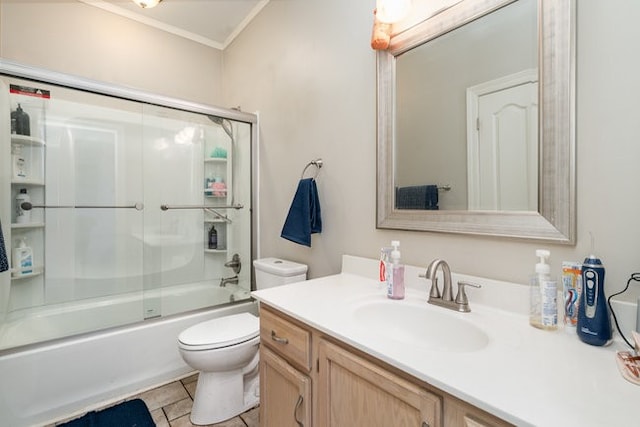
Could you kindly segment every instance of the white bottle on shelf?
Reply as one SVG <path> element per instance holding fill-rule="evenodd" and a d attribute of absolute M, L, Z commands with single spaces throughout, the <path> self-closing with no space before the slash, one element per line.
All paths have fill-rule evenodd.
<path fill-rule="evenodd" d="M 25 237 L 20 237 L 22 238 L 17 239 L 17 245 L 13 252 L 13 266 L 15 270 L 14 276 L 19 276 L 29 274 L 33 272 L 33 252 L 31 247 L 27 246 Z"/>
<path fill-rule="evenodd" d="M 27 189 L 22 187 L 16 197 L 15 202 L 15 222 L 22 224 L 31 222 L 31 210 L 26 210 L 21 207 L 24 202 L 31 202 L 30 196 L 27 193 Z"/>
<path fill-rule="evenodd" d="M 13 179 L 25 179 L 27 176 L 26 162 L 25 158 L 23 154 L 23 148 L 21 144 L 13 144 L 12 149 L 12 169 Z"/>

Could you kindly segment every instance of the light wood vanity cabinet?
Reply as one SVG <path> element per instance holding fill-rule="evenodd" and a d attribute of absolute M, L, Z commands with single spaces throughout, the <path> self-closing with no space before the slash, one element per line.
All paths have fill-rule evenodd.
<path fill-rule="evenodd" d="M 308 326 L 262 304 L 260 310 L 261 335 L 260 364 L 260 427 L 350 427 L 354 426 L 381 427 L 397 426 L 434 427 L 501 427 L 511 425 L 499 419 L 403 373 L 397 372 L 363 353 L 322 334 Z"/>

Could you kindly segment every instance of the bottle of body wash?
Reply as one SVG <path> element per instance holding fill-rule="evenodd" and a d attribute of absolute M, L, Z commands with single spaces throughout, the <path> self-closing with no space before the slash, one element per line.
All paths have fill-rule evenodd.
<path fill-rule="evenodd" d="M 532 277 L 530 283 L 530 324 L 536 328 L 548 330 L 557 330 L 557 324 L 558 314 L 557 305 L 557 283 L 552 278 L 550 274 L 550 267 L 547 261 L 550 255 L 548 250 L 540 249 L 536 251 L 536 256 L 540 258 L 539 262 L 535 267 L 535 273 Z"/>
<path fill-rule="evenodd" d="M 391 253 L 391 272 L 388 272 L 389 282 L 388 280 L 387 297 L 391 299 L 404 299 L 405 295 L 404 276 L 404 265 L 400 264 L 400 259 L 401 255 L 399 249 L 399 241 L 392 241 L 392 245 L 393 249 Z"/>
<path fill-rule="evenodd" d="M 15 270 L 14 275 L 17 276 L 29 274 L 33 272 L 33 253 L 31 248 L 27 245 L 25 236 L 17 239 L 17 244 L 13 251 L 13 266 Z"/>

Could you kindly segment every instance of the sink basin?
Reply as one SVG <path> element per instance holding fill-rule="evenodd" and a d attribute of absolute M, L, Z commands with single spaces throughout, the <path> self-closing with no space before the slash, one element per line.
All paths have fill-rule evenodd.
<path fill-rule="evenodd" d="M 357 322 L 377 334 L 395 342 L 435 351 L 460 352 L 468 352 L 480 350 L 488 344 L 489 338 L 485 332 L 468 321 L 459 317 L 467 315 L 444 311 L 444 309 L 428 305 L 426 301 L 418 303 L 385 299 L 365 302 L 355 307 L 353 314 Z"/>

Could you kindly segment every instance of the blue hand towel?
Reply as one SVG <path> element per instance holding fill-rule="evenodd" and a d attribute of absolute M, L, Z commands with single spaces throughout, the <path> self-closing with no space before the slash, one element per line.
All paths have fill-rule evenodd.
<path fill-rule="evenodd" d="M 310 247 L 311 245 L 311 234 L 322 232 L 321 210 L 315 180 L 310 178 L 300 180 L 281 233 L 281 237 L 296 243 Z"/>
<path fill-rule="evenodd" d="M 0 272 L 8 271 L 9 267 L 8 258 L 6 251 L 6 249 L 3 236 L 1 222 L 0 224 Z"/>
<path fill-rule="evenodd" d="M 437 185 L 421 185 L 419 186 L 412 186 L 396 188 L 396 209 L 402 209 L 436 210 L 438 210 L 438 190 Z"/>

